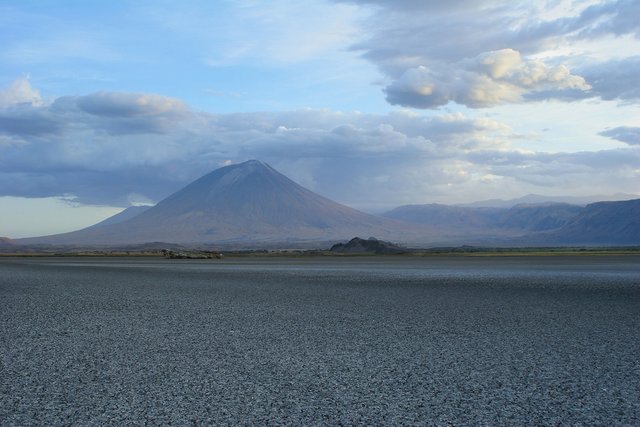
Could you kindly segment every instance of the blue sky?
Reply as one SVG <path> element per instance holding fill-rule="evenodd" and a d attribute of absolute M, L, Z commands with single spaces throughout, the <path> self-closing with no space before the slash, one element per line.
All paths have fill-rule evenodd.
<path fill-rule="evenodd" d="M 9 42 L 3 53 L 2 79 L 8 83 L 18 76 L 28 74 L 32 85 L 48 96 L 80 95 L 99 90 L 156 93 L 180 99 L 194 108 L 218 113 L 244 111 L 283 110 L 311 107 L 374 111 L 386 111 L 386 102 L 370 88 L 378 73 L 367 62 L 348 52 L 351 41 L 357 38 L 355 22 L 367 15 L 355 6 L 325 3 L 269 2 L 216 1 L 212 2 L 147 2 L 17 1 L 4 3 L 1 39 Z"/>
<path fill-rule="evenodd" d="M 307 1 L 246 1 L 106 1 L 2 1 L 0 10 L 0 235 L 19 237 L 59 232 L 89 225 L 132 204 L 156 202 L 197 177 L 223 165 L 253 158 L 264 160 L 310 189 L 357 208 L 374 211 L 409 203 L 453 203 L 492 198 L 509 198 L 531 193 L 554 195 L 640 193 L 640 3 L 635 0 L 553 0 L 536 2 L 455 0 L 451 2 L 400 0 Z"/>

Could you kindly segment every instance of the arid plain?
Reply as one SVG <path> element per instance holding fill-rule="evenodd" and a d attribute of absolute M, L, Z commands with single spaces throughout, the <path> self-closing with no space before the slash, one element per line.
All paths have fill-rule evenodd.
<path fill-rule="evenodd" d="M 165 260 L 149 258 L 5 258 L 0 260 L 0 395 L 0 419 L 3 425 L 122 424 L 295 424 L 471 424 L 476 425 L 637 424 L 640 420 L 640 339 L 640 256 L 408 257 L 228 258 L 221 260 Z"/>

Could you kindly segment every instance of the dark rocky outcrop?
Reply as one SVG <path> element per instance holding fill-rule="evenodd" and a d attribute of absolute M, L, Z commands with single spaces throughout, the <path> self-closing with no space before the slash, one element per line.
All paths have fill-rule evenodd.
<path fill-rule="evenodd" d="M 223 254 L 218 252 L 208 251 L 176 251 L 164 249 L 161 252 L 165 258 L 170 259 L 223 259 Z"/>
<path fill-rule="evenodd" d="M 332 246 L 330 251 L 334 253 L 349 254 L 399 254 L 408 252 L 407 249 L 389 242 L 376 239 L 372 237 L 366 240 L 358 237 L 356 237 L 345 243 L 339 243 Z"/>

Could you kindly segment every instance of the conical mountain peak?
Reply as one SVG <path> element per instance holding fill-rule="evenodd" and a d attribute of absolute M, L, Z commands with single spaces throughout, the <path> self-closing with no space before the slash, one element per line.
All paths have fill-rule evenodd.
<path fill-rule="evenodd" d="M 266 164 L 260 161 L 255 159 L 251 159 L 241 163 L 236 164 L 236 166 L 241 166 L 245 167 L 254 166 L 266 166 Z"/>
<path fill-rule="evenodd" d="M 125 243 L 159 241 L 179 243 L 186 242 L 242 241 L 253 242 L 259 241 L 322 240 L 349 238 L 356 234 L 374 235 L 388 238 L 396 236 L 403 231 L 395 221 L 366 214 L 329 200 L 301 186 L 263 162 L 256 160 L 250 160 L 245 162 L 222 167 L 198 179 L 141 214 L 124 222 L 48 238 L 38 239 L 42 242 L 71 243 Z"/>
<path fill-rule="evenodd" d="M 240 163 L 233 164 L 223 167 L 217 170 L 224 170 L 228 171 L 235 170 L 241 170 L 249 172 L 252 171 L 264 171 L 272 168 L 268 165 L 258 160 L 249 160 L 244 162 Z"/>
<path fill-rule="evenodd" d="M 307 191 L 263 162 L 253 160 L 241 163 L 222 167 L 200 178 L 172 195 L 158 204 L 158 210 L 168 209 L 174 212 L 183 212 L 196 210 L 203 211 L 229 212 L 233 210 L 246 211 L 246 205 L 264 203 L 275 197 L 282 196 L 283 191 L 289 194 L 293 189 Z"/>
<path fill-rule="evenodd" d="M 198 187 L 201 185 L 214 183 L 219 186 L 232 185 L 239 182 L 248 177 L 255 174 L 262 175 L 273 174 L 271 173 L 279 174 L 275 170 L 268 165 L 258 160 L 250 160 L 242 163 L 234 164 L 217 169 L 195 181 L 184 189 L 194 186 L 194 187 Z"/>

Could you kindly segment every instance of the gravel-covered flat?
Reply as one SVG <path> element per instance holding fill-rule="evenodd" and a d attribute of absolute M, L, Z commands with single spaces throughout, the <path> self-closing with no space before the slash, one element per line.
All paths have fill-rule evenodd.
<path fill-rule="evenodd" d="M 72 258 L 0 258 L 0 425 L 150 425 L 267 424 L 586 425 L 640 425 L 640 256 L 558 257 L 382 257 L 290 259 L 283 258 L 206 260 L 114 259 Z"/>

